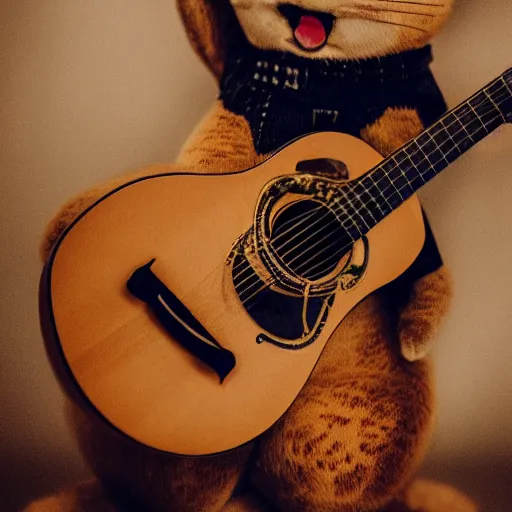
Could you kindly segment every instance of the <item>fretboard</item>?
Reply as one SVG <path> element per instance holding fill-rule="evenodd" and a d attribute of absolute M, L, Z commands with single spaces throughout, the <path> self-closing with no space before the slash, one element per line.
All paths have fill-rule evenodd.
<path fill-rule="evenodd" d="M 384 160 L 381 164 L 350 183 L 340 191 L 338 210 L 343 217 L 343 224 L 351 238 L 355 240 L 366 233 L 387 215 L 397 208 L 421 187 L 432 179 L 451 163 L 498 127 L 512 119 L 512 68 L 461 104 L 448 112 L 420 134 Z"/>

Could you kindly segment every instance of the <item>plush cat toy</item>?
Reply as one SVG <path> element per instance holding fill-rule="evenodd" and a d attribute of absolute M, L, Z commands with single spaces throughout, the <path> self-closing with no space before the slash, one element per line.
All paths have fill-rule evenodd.
<path fill-rule="evenodd" d="M 231 452 L 207 458 L 178 458 L 151 450 L 125 438 L 72 404 L 69 416 L 84 455 L 101 482 L 32 506 L 31 510 L 117 510 L 180 511 L 261 510 L 313 512 L 374 511 L 467 511 L 475 509 L 465 498 L 439 484 L 410 483 L 426 447 L 432 423 L 433 402 L 430 366 L 425 357 L 449 302 L 450 283 L 429 229 L 423 251 L 410 269 L 395 282 L 364 300 L 348 315 L 329 342 L 313 374 L 294 404 L 275 426 L 254 443 Z M 141 171 L 140 175 L 183 170 L 217 173 L 248 168 L 262 161 L 265 156 L 296 137 L 314 131 L 340 131 L 359 136 L 385 155 L 412 137 L 444 111 L 444 102 L 428 67 L 432 57 L 427 43 L 447 17 L 453 0 L 292 0 L 287 3 L 267 0 L 177 0 L 190 42 L 220 83 L 220 98 L 186 143 L 175 166 L 158 166 Z M 68 204 L 49 227 L 43 250 L 46 259 L 54 242 L 76 215 L 118 182 L 83 195 Z M 235 494 L 247 493 L 250 497 L 229 499 Z"/>

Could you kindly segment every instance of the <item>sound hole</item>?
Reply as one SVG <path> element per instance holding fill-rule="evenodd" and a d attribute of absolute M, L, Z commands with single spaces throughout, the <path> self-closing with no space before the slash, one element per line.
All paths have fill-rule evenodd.
<path fill-rule="evenodd" d="M 336 267 L 347 251 L 348 238 L 345 230 L 336 216 L 331 210 L 320 203 L 310 200 L 303 200 L 291 204 L 278 213 L 274 220 L 270 242 L 275 252 L 281 260 L 285 267 L 300 277 L 313 281 L 319 280 L 329 275 Z"/>

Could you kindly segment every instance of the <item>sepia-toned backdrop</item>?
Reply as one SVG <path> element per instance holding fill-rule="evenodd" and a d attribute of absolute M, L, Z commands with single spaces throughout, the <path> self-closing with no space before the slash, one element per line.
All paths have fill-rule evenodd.
<path fill-rule="evenodd" d="M 64 424 L 62 409 L 63 398 L 46 359 L 38 325 L 37 290 L 41 266 L 37 253 L 42 231 L 53 213 L 67 198 L 105 179 L 151 163 L 172 161 L 184 140 L 216 96 L 215 84 L 188 46 L 172 0 L 90 0 L 86 2 L 19 0 L 2 0 L 0 14 L 0 290 L 0 510 L 15 511 L 31 499 L 72 484 L 89 475 Z M 454 274 L 457 288 L 453 308 L 440 334 L 435 353 L 439 403 L 437 428 L 422 474 L 454 484 L 484 504 L 483 510 L 506 511 L 512 500 L 512 198 L 512 128 L 507 126 L 492 135 L 425 188 L 422 195 L 443 255 Z M 509 0 L 458 0 L 452 20 L 434 42 L 435 60 L 433 69 L 451 107 L 512 65 L 512 10 Z"/>

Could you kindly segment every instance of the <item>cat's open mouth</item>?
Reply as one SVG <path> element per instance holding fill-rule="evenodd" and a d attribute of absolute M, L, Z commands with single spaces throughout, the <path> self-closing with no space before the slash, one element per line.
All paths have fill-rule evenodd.
<path fill-rule="evenodd" d="M 334 15 L 323 12 L 319 12 L 306 10 L 298 6 L 290 4 L 280 4 L 278 7 L 279 12 L 286 18 L 293 32 L 295 42 L 302 50 L 311 52 L 319 50 L 326 45 L 336 19 Z"/>

